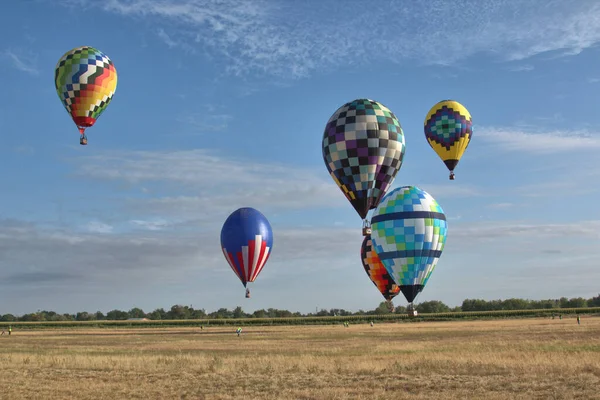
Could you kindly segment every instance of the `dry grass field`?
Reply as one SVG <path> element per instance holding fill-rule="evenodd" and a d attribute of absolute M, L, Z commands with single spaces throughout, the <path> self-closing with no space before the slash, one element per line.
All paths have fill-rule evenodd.
<path fill-rule="evenodd" d="M 330 399 L 600 399 L 600 317 L 583 317 L 581 326 L 572 317 L 561 320 L 537 319 L 455 322 L 392 323 L 368 325 L 246 327 L 239 338 L 231 328 L 117 329 L 13 330 L 13 336 L 0 336 L 0 399 Z"/>

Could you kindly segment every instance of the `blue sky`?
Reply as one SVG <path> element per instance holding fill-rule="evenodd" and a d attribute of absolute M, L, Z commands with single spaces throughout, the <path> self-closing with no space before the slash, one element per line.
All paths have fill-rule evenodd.
<path fill-rule="evenodd" d="M 209 310 L 240 305 L 247 311 L 271 307 L 308 312 L 317 308 L 373 309 L 383 299 L 363 270 L 360 260 L 361 220 L 329 176 L 321 157 L 321 138 L 327 120 L 340 105 L 357 98 L 371 98 L 384 104 L 398 116 L 406 135 L 406 155 L 393 186 L 416 185 L 430 193 L 445 209 L 449 223 L 448 242 L 435 272 L 418 301 L 437 299 L 456 306 L 465 298 L 549 298 L 597 295 L 600 290 L 600 215 L 596 206 L 600 168 L 596 162 L 600 144 L 600 123 L 596 117 L 600 96 L 600 3 L 586 0 L 552 1 L 372 1 L 272 1 L 30 0 L 0 4 L 0 156 L 3 190 L 0 199 L 0 313 L 25 313 L 44 308 L 64 312 L 141 308 L 147 311 L 182 303 Z M 89 146 L 78 146 L 78 132 L 55 94 L 53 75 L 56 62 L 67 50 L 84 44 L 98 48 L 114 61 L 120 80 L 113 101 L 88 134 Z M 253 287 L 253 298 L 243 299 L 243 288 L 222 255 L 218 241 L 222 223 L 231 212 L 242 206 L 257 207 L 271 220 L 275 249 Z M 445 98 L 457 99 L 472 112 L 475 134 L 450 183 L 447 170 L 424 139 L 422 123 L 431 105 Z M 394 303 L 407 304 L 399 295 Z"/>

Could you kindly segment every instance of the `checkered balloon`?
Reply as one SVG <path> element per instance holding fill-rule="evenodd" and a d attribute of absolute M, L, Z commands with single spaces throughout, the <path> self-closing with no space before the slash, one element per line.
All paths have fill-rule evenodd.
<path fill-rule="evenodd" d="M 367 99 L 357 99 L 342 106 L 331 116 L 325 128 L 322 141 L 323 159 L 332 178 L 361 217 L 364 220 L 369 210 L 376 207 L 390 186 L 401 167 L 405 150 L 405 140 L 402 128 L 396 116 L 386 107 L 380 103 Z"/>
<path fill-rule="evenodd" d="M 426 192 L 414 186 L 406 186 L 395 189 L 385 196 L 374 212 L 371 219 L 373 247 L 385 267 L 410 304 L 421 291 L 427 283 L 443 251 L 447 235 L 447 224 L 445 215 L 442 208 L 433 197 Z"/>
<path fill-rule="evenodd" d="M 105 110 L 111 101 L 116 90 L 117 80 L 117 73 L 113 63 L 103 52 L 88 46 L 71 49 L 61 57 L 57 64 L 55 71 L 55 85 L 57 93 L 63 105 L 81 131 L 86 128 L 91 127 Z"/>

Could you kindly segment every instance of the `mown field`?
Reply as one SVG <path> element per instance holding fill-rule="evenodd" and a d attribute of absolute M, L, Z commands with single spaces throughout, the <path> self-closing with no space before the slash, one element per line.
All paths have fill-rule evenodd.
<path fill-rule="evenodd" d="M 233 326 L 151 328 L 139 329 L 126 327 L 42 329 L 13 329 L 13 336 L 0 336 L 0 399 L 368 399 L 600 399 L 600 317 L 583 316 L 578 326 L 574 315 L 566 315 L 562 320 L 546 318 L 401 323 L 351 324 L 347 329 L 343 325 L 269 326 L 246 326 L 239 338 Z"/>

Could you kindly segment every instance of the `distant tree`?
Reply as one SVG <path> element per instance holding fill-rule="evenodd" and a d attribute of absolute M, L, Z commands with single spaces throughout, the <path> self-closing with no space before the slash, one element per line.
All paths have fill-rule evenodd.
<path fill-rule="evenodd" d="M 159 320 L 168 319 L 166 311 L 162 308 L 158 308 L 160 309 L 156 309 L 149 314 L 149 318 L 153 320 Z"/>
<path fill-rule="evenodd" d="M 40 313 L 29 313 L 31 314 L 26 314 L 20 317 L 19 321 L 31 322 L 35 322 L 44 321 L 44 315 Z"/>
<path fill-rule="evenodd" d="M 0 317 L 0 321 L 7 322 L 13 322 L 17 320 L 17 318 L 12 314 L 5 314 Z"/>
<path fill-rule="evenodd" d="M 587 301 L 588 307 L 600 307 L 600 294 L 597 296 L 592 298 Z"/>
<path fill-rule="evenodd" d="M 513 298 L 509 299 L 507 299 L 501 302 L 501 309 L 506 310 L 521 310 L 528 309 L 530 305 L 528 301 L 523 299 Z M 494 309 L 493 307 L 492 310 Z"/>
<path fill-rule="evenodd" d="M 231 318 L 233 314 L 231 311 L 226 308 L 221 308 L 216 311 L 209 314 L 209 317 L 214 318 L 220 319 Z"/>
<path fill-rule="evenodd" d="M 177 305 L 173 305 L 168 313 L 168 319 L 182 320 L 183 319 L 189 319 L 190 313 L 189 307 L 187 306 Z"/>
<path fill-rule="evenodd" d="M 568 305 L 569 301 L 566 297 L 562 297 L 558 300 L 559 304 L 559 307 L 562 308 L 568 308 Z"/>
<path fill-rule="evenodd" d="M 461 309 L 466 312 L 473 311 L 489 311 L 491 307 L 491 306 L 487 301 L 480 299 L 465 299 L 462 304 Z"/>
<path fill-rule="evenodd" d="M 252 317 L 257 318 L 265 318 L 267 317 L 267 313 L 266 310 L 262 309 L 261 309 L 253 312 Z"/>
<path fill-rule="evenodd" d="M 128 314 L 129 318 L 145 318 L 146 316 L 146 315 L 142 309 L 135 307 L 128 311 Z"/>
<path fill-rule="evenodd" d="M 565 304 L 565 308 L 578 308 L 587 307 L 587 300 L 581 297 L 577 297 L 579 298 L 572 298 L 568 300 Z"/>
<path fill-rule="evenodd" d="M 70 314 L 66 313 L 65 312 L 62 316 L 64 321 L 74 321 L 75 319 L 75 315 Z"/>
<path fill-rule="evenodd" d="M 90 314 L 87 312 L 78 312 L 75 319 L 78 321 L 87 321 L 94 320 L 95 318 L 95 314 Z"/>
<path fill-rule="evenodd" d="M 190 318 L 195 319 L 203 319 L 207 317 L 207 315 L 204 309 L 192 309 L 191 313 Z"/>
<path fill-rule="evenodd" d="M 119 310 L 115 310 L 117 309 L 109 311 L 106 315 L 106 319 L 109 320 L 126 320 L 128 317 L 128 313 L 124 311 Z"/>
<path fill-rule="evenodd" d="M 95 314 L 96 321 L 97 320 L 103 320 L 105 319 L 105 315 L 100 311 L 97 311 Z"/>
<path fill-rule="evenodd" d="M 396 314 L 406 314 L 407 312 L 407 307 L 405 306 L 396 306 L 394 312 Z"/>
<path fill-rule="evenodd" d="M 441 301 L 433 300 L 417 304 L 415 308 L 420 313 L 438 313 L 449 312 L 450 308 Z"/>
<path fill-rule="evenodd" d="M 384 301 L 383 303 L 382 301 L 374 311 L 374 314 L 380 315 L 385 314 L 389 314 L 392 312 L 389 310 L 388 303 Z"/>
<path fill-rule="evenodd" d="M 243 311 L 241 306 L 237 306 L 233 311 L 233 318 L 244 318 L 246 315 Z"/>
<path fill-rule="evenodd" d="M 560 304 L 558 300 L 548 299 L 546 300 L 531 300 L 530 303 L 530 308 L 533 309 L 547 309 L 558 308 Z"/>

